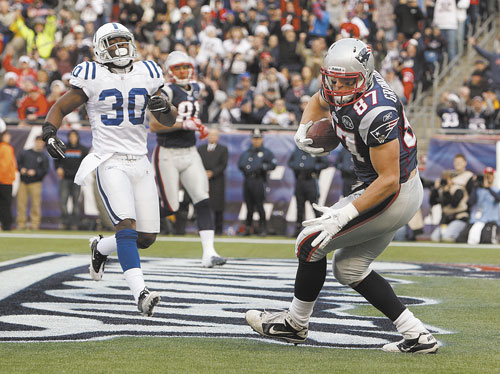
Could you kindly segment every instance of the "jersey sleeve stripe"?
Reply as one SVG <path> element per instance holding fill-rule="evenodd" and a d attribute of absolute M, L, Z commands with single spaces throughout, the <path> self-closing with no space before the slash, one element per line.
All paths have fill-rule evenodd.
<path fill-rule="evenodd" d="M 85 63 L 85 78 L 83 79 L 87 80 L 88 79 L 89 67 L 89 63 L 87 60 Z"/>
<path fill-rule="evenodd" d="M 147 62 L 151 63 L 152 66 L 156 73 L 158 79 L 159 77 L 160 79 L 160 74 L 156 63 L 152 61 L 149 61 Z"/>
<path fill-rule="evenodd" d="M 155 78 L 154 77 L 153 73 L 151 69 L 147 63 L 147 61 L 142 61 L 147 68 L 150 74 L 151 78 Z"/>
<path fill-rule="evenodd" d="M 92 62 L 92 79 L 95 79 L 96 75 L 96 63 L 94 62 Z"/>

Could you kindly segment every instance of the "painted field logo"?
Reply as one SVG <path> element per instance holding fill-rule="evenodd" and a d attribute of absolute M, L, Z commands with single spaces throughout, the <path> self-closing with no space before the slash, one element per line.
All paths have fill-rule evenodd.
<path fill-rule="evenodd" d="M 91 281 L 88 274 L 88 256 L 74 255 L 45 254 L 0 264 L 0 342 L 69 341 L 97 340 L 120 336 L 139 336 L 226 337 L 260 339 L 244 321 L 244 314 L 247 309 L 287 308 L 292 297 L 296 265 L 295 260 L 261 260 L 231 259 L 226 266 L 216 269 L 201 268 L 197 259 L 172 259 L 144 258 L 142 264 L 148 287 L 161 293 L 162 300 L 151 319 L 140 316 L 126 286 L 119 264 L 115 261 L 110 263 L 101 282 Z M 392 324 L 385 318 L 358 316 L 352 313 L 353 305 L 366 304 L 365 300 L 351 290 L 337 283 L 329 276 L 311 321 L 309 338 L 305 345 L 326 347 L 375 348 L 399 338 Z M 425 275 L 430 270 L 416 264 L 375 263 L 375 268 L 382 273 Z M 402 297 L 405 304 L 433 304 L 433 300 Z M 442 333 L 447 331 L 430 327 L 433 332 Z M 442 275 L 444 271 L 440 268 L 431 270 Z"/>

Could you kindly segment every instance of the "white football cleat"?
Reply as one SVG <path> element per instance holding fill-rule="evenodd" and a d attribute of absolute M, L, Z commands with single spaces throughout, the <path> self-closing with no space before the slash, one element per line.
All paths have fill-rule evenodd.
<path fill-rule="evenodd" d="M 91 262 L 89 267 L 89 271 L 92 279 L 99 282 L 102 278 L 104 271 L 105 264 L 108 256 L 102 255 L 97 249 L 97 245 L 99 241 L 103 238 L 101 234 L 100 236 L 93 237 L 89 239 L 89 243 L 91 251 Z"/>
<path fill-rule="evenodd" d="M 152 316 L 154 308 L 159 302 L 161 298 L 159 293 L 154 291 L 152 292 L 145 288 L 141 292 L 138 301 L 138 309 L 143 316 Z"/>
<path fill-rule="evenodd" d="M 438 344 L 437 340 L 433 336 L 433 335 L 427 332 L 428 333 L 421 333 L 417 338 L 411 339 L 404 339 L 400 341 L 387 344 L 382 347 L 382 350 L 386 352 L 413 353 L 436 353 L 438 349 Z"/>
<path fill-rule="evenodd" d="M 288 311 L 271 312 L 254 310 L 248 310 L 245 315 L 245 319 L 252 329 L 263 336 L 276 339 L 281 339 L 291 343 L 301 343 L 306 340 L 308 333 L 308 328 L 299 325 L 292 319 Z"/>

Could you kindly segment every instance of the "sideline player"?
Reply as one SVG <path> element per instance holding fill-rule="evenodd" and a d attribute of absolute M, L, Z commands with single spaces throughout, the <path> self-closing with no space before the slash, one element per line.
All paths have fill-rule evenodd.
<path fill-rule="evenodd" d="M 107 255 L 117 250 L 120 264 L 141 314 L 151 316 L 154 308 L 160 299 L 159 293 L 146 289 L 137 248 L 146 248 L 153 244 L 160 229 L 158 196 L 152 167 L 147 158 L 146 106 L 160 120 L 164 127 L 172 125 L 178 112 L 159 96 L 164 82 L 160 67 L 152 61 L 133 61 L 136 57 L 136 48 L 133 34 L 120 23 L 106 23 L 97 30 L 93 39 L 94 54 L 97 62 L 83 62 L 74 68 L 70 81 L 71 89 L 55 103 L 47 115 L 43 128 L 43 138 L 52 157 L 59 159 L 65 157 L 65 147 L 56 134 L 64 117 L 82 104 L 86 104 L 93 135 L 92 144 L 94 151 L 83 160 L 75 178 L 75 183 L 82 185 L 86 176 L 95 169 L 100 195 L 116 230 L 116 234 L 110 237 L 93 240 L 90 273 L 94 280 L 101 280 Z"/>
<path fill-rule="evenodd" d="M 347 37 L 336 42 L 327 51 L 322 69 L 322 87 L 308 103 L 295 136 L 296 143 L 299 148 L 316 155 L 323 154 L 323 148 L 311 148 L 312 140 L 306 138 L 307 128 L 316 120 L 329 116 L 344 147 L 348 149 L 353 157 L 356 175 L 363 184 L 331 207 L 314 206 L 323 216 L 302 223 L 305 227 L 296 240 L 296 252 L 299 262 L 295 283 L 294 297 L 288 311 L 274 312 L 251 310 L 246 313 L 246 321 L 259 334 L 296 343 L 303 342 L 307 338 L 309 320 L 315 303 L 326 278 L 327 254 L 335 250 L 332 266 L 334 275 L 339 283 L 350 286 L 392 321 L 399 333 L 403 334 L 403 341 L 385 344 L 382 349 L 388 352 L 433 353 L 438 349 L 438 342 L 395 294 L 389 283 L 369 266 L 387 247 L 398 229 L 408 223 L 421 205 L 423 194 L 423 188 L 416 168 L 417 158 L 416 138 L 405 115 L 401 102 L 379 73 L 374 70 L 374 60 L 370 49 L 361 41 Z"/>
<path fill-rule="evenodd" d="M 196 214 L 196 219 L 203 250 L 202 261 L 202 266 L 209 268 L 226 264 L 226 258 L 219 256 L 214 248 L 214 229 L 213 216 L 209 200 L 209 184 L 207 175 L 200 156 L 195 146 L 196 142 L 195 131 L 199 131 L 201 140 L 208 135 L 208 131 L 198 117 L 200 110 L 199 98 L 203 89 L 203 84 L 193 80 L 193 66 L 189 58 L 184 52 L 174 51 L 169 54 L 165 63 L 167 75 L 171 81 L 162 91 L 168 99 L 177 109 L 178 113 L 175 125 L 169 128 L 161 125 L 154 120 L 151 121 L 151 130 L 157 133 L 157 146 L 153 155 L 153 161 L 161 204 L 162 215 L 169 215 L 175 213 L 179 208 L 179 180 L 192 200 Z"/>

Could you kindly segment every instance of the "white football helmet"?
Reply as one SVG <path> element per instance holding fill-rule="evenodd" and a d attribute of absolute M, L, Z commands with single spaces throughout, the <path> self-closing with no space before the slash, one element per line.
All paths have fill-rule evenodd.
<path fill-rule="evenodd" d="M 190 58 L 186 53 L 179 51 L 174 51 L 169 54 L 165 63 L 165 68 L 169 77 L 173 83 L 180 85 L 187 85 L 192 78 L 194 69 L 193 65 Z M 178 70 L 173 68 L 182 66 L 186 66 L 187 68 Z"/>
<path fill-rule="evenodd" d="M 102 25 L 94 34 L 93 43 L 94 52 L 97 62 L 104 64 L 112 63 L 117 66 L 122 67 L 126 66 L 136 58 L 136 48 L 133 34 L 124 26 L 122 24 L 113 22 Z M 117 37 L 126 38 L 126 42 L 112 43 L 111 45 L 110 40 Z"/>
<path fill-rule="evenodd" d="M 356 102 L 367 89 L 371 87 L 373 81 L 374 63 L 374 59 L 370 48 L 363 42 L 357 39 L 351 38 L 347 38 L 339 40 L 330 46 L 324 59 L 324 63 L 321 69 L 323 97 L 333 106 L 345 106 Z"/>

